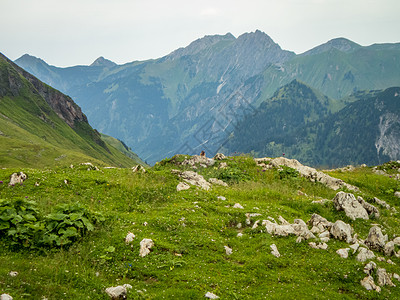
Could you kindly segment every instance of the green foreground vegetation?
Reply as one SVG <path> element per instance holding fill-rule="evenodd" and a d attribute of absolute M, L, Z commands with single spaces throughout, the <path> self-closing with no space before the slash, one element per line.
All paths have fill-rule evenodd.
<path fill-rule="evenodd" d="M 252 158 L 245 156 L 225 158 L 209 168 L 198 167 L 195 171 L 207 178 L 216 177 L 228 183 L 228 187 L 213 185 L 209 192 L 193 186 L 188 190 L 177 192 L 178 176 L 172 173 L 172 169 L 190 170 L 190 166 L 176 166 L 176 159 L 166 159 L 143 173 L 121 168 L 95 170 L 86 166 L 65 167 L 61 166 L 41 169 L 0 169 L 0 293 L 8 293 L 16 299 L 108 299 L 105 288 L 129 283 L 133 287 L 128 293 L 128 299 L 203 299 L 206 292 L 211 292 L 223 299 L 400 299 L 400 283 L 395 287 L 383 286 L 381 292 L 368 291 L 360 285 L 365 263 L 357 262 L 353 253 L 345 260 L 335 253 L 337 249 L 348 247 L 346 243 L 331 239 L 327 250 L 309 248 L 308 242 L 296 243 L 296 236 L 276 237 L 268 234 L 262 226 L 252 230 L 253 221 L 282 216 L 291 223 L 298 218 L 308 221 L 314 212 L 333 222 L 340 219 L 351 225 L 361 238 L 366 238 L 372 224 L 380 224 L 390 239 L 400 234 L 399 216 L 383 208 L 379 219 L 351 221 L 343 212 L 336 211 L 332 202 L 317 204 L 310 203 L 321 198 L 332 199 L 336 192 L 319 183 L 312 183 L 290 170 L 264 170 L 256 165 Z M 357 168 L 350 172 L 335 171 L 328 173 L 358 187 L 366 202 L 377 196 L 400 211 L 399 199 L 393 193 L 400 190 L 400 182 L 393 177 L 375 174 L 371 168 Z M 151 253 L 144 257 L 139 256 L 139 242 L 146 237 L 155 242 Z M 22 185 L 8 186 L 11 173 L 23 171 L 29 177 Z M 400 273 L 400 258 L 391 257 L 395 265 L 373 260 L 381 267 L 392 273 Z M 251 225 L 246 225 L 246 213 L 261 213 L 260 217 L 253 217 Z M 277 258 L 271 254 L 270 244 L 276 244 L 282 257 Z M 131 244 L 125 244 L 125 237 L 129 231 L 137 236 Z M 224 245 L 233 248 L 233 254 L 226 255 Z M 222 162 L 227 163 L 228 169 L 217 168 Z M 245 209 L 233 208 L 234 203 L 240 203 Z M 11 270 L 19 273 L 14 278 L 8 274 Z M 242 228 L 237 227 L 238 223 L 244 224 Z M 218 196 L 227 197 L 223 201 Z"/>

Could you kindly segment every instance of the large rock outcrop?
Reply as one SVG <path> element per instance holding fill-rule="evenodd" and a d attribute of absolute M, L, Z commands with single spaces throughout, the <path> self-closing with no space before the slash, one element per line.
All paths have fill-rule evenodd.
<path fill-rule="evenodd" d="M 282 157 L 276 158 L 256 158 L 255 160 L 258 165 L 266 167 L 272 167 L 279 168 L 280 166 L 284 166 L 292 168 L 298 171 L 300 175 L 308 179 L 313 182 L 319 182 L 325 185 L 334 190 L 337 190 L 341 188 L 346 188 L 352 191 L 359 191 L 358 187 L 345 183 L 343 180 L 332 177 L 322 172 L 310 167 L 302 165 L 300 162 L 295 159 L 289 159 Z"/>

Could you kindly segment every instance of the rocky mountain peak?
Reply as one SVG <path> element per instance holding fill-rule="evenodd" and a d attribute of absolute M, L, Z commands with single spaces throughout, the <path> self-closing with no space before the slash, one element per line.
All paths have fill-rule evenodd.
<path fill-rule="evenodd" d="M 93 67 L 106 67 L 110 68 L 115 66 L 118 65 L 110 60 L 106 59 L 102 56 L 101 56 L 95 60 L 90 66 Z"/>
<path fill-rule="evenodd" d="M 329 40 L 329 41 L 310 50 L 309 50 L 301 55 L 313 55 L 329 51 L 329 50 L 334 49 L 341 51 L 341 52 L 350 53 L 362 47 L 362 46 L 345 38 L 334 38 L 336 39 Z"/>

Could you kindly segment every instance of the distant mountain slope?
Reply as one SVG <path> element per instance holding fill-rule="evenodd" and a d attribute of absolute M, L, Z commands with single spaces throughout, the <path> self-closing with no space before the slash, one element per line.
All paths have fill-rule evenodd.
<path fill-rule="evenodd" d="M 304 84 L 294 79 L 293 81 L 276 91 L 273 97 L 262 102 L 257 110 L 252 114 L 247 115 L 242 121 L 236 124 L 235 129 L 230 137 L 229 141 L 225 146 L 227 152 L 242 152 L 247 153 L 255 150 L 259 152 L 269 143 L 276 143 L 280 144 L 290 142 L 286 139 L 293 139 L 292 135 L 298 128 L 325 117 L 336 111 L 345 105 L 338 101 L 330 99 L 319 92 Z"/>
<path fill-rule="evenodd" d="M 33 71 L 36 76 L 74 98 L 88 116 L 89 120 L 102 132 L 123 140 L 141 156 L 151 163 L 179 152 L 194 154 L 204 150 L 210 155 L 221 149 L 235 125 L 244 115 L 255 110 L 259 104 L 273 95 L 276 90 L 296 79 L 323 93 L 332 99 L 340 99 L 360 90 L 383 89 L 397 85 L 400 81 L 400 44 L 382 44 L 365 47 L 343 38 L 335 39 L 299 55 L 282 49 L 265 33 L 257 31 L 244 34 L 236 38 L 231 34 L 206 36 L 159 59 L 132 62 L 124 65 L 118 65 L 100 58 L 90 66 L 79 66 L 67 68 L 58 68 L 46 65 L 39 59 L 27 56 L 15 61 L 22 67 Z"/>
<path fill-rule="evenodd" d="M 60 164 L 78 163 L 90 160 L 98 163 L 119 166 L 129 166 L 134 164 L 135 162 L 104 142 L 101 138 L 100 134 L 89 125 L 86 117 L 78 106 L 68 97 L 50 87 L 16 65 L 0 53 L 0 154 L 0 166 L 42 166 Z"/>
<path fill-rule="evenodd" d="M 350 164 L 367 164 L 372 165 L 387 161 L 400 159 L 400 87 L 395 87 L 380 91 L 374 91 L 357 95 L 354 99 L 358 98 L 359 100 L 351 103 L 336 113 L 329 115 L 282 136 L 279 140 L 261 145 L 253 150 L 262 156 L 274 156 L 286 153 L 287 157 L 292 157 L 313 165 L 335 167 Z"/>

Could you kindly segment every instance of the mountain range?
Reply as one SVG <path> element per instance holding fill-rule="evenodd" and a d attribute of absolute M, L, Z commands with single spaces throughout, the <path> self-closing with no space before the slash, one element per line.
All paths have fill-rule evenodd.
<path fill-rule="evenodd" d="M 0 167 L 39 167 L 75 164 L 91 162 L 101 165 L 108 165 L 122 167 L 126 167 L 143 162 L 131 152 L 130 157 L 116 149 L 121 142 L 112 141 L 111 137 L 103 137 L 90 126 L 85 115 L 77 104 L 69 97 L 42 82 L 32 75 L 16 65 L 0 53 Z"/>
<path fill-rule="evenodd" d="M 310 103 L 311 115 L 306 118 L 311 122 L 332 114 L 345 107 L 351 100 L 342 100 L 362 90 L 381 90 L 400 85 L 400 44 L 377 44 L 369 46 L 362 46 L 344 38 L 338 38 L 298 55 L 293 52 L 284 50 L 266 34 L 258 30 L 251 33 L 246 33 L 236 38 L 231 34 L 206 36 L 159 59 L 140 61 L 119 65 L 101 57 L 89 66 L 79 66 L 60 68 L 49 65 L 41 59 L 25 55 L 14 62 L 43 81 L 73 98 L 87 115 L 91 124 L 101 132 L 122 140 L 146 161 L 152 163 L 177 153 L 196 154 L 203 150 L 211 156 L 218 151 L 241 151 L 226 145 L 235 145 L 231 137 L 244 117 L 254 115 L 276 91 L 295 80 L 307 85 L 322 96 L 315 102 Z M 294 98 L 293 107 L 301 107 L 300 98 Z M 251 150 L 268 154 L 259 147 Z M 303 107 L 302 112 L 309 114 L 308 107 Z M 293 127 L 304 125 L 293 121 Z M 246 138 L 241 145 L 247 145 Z"/>

